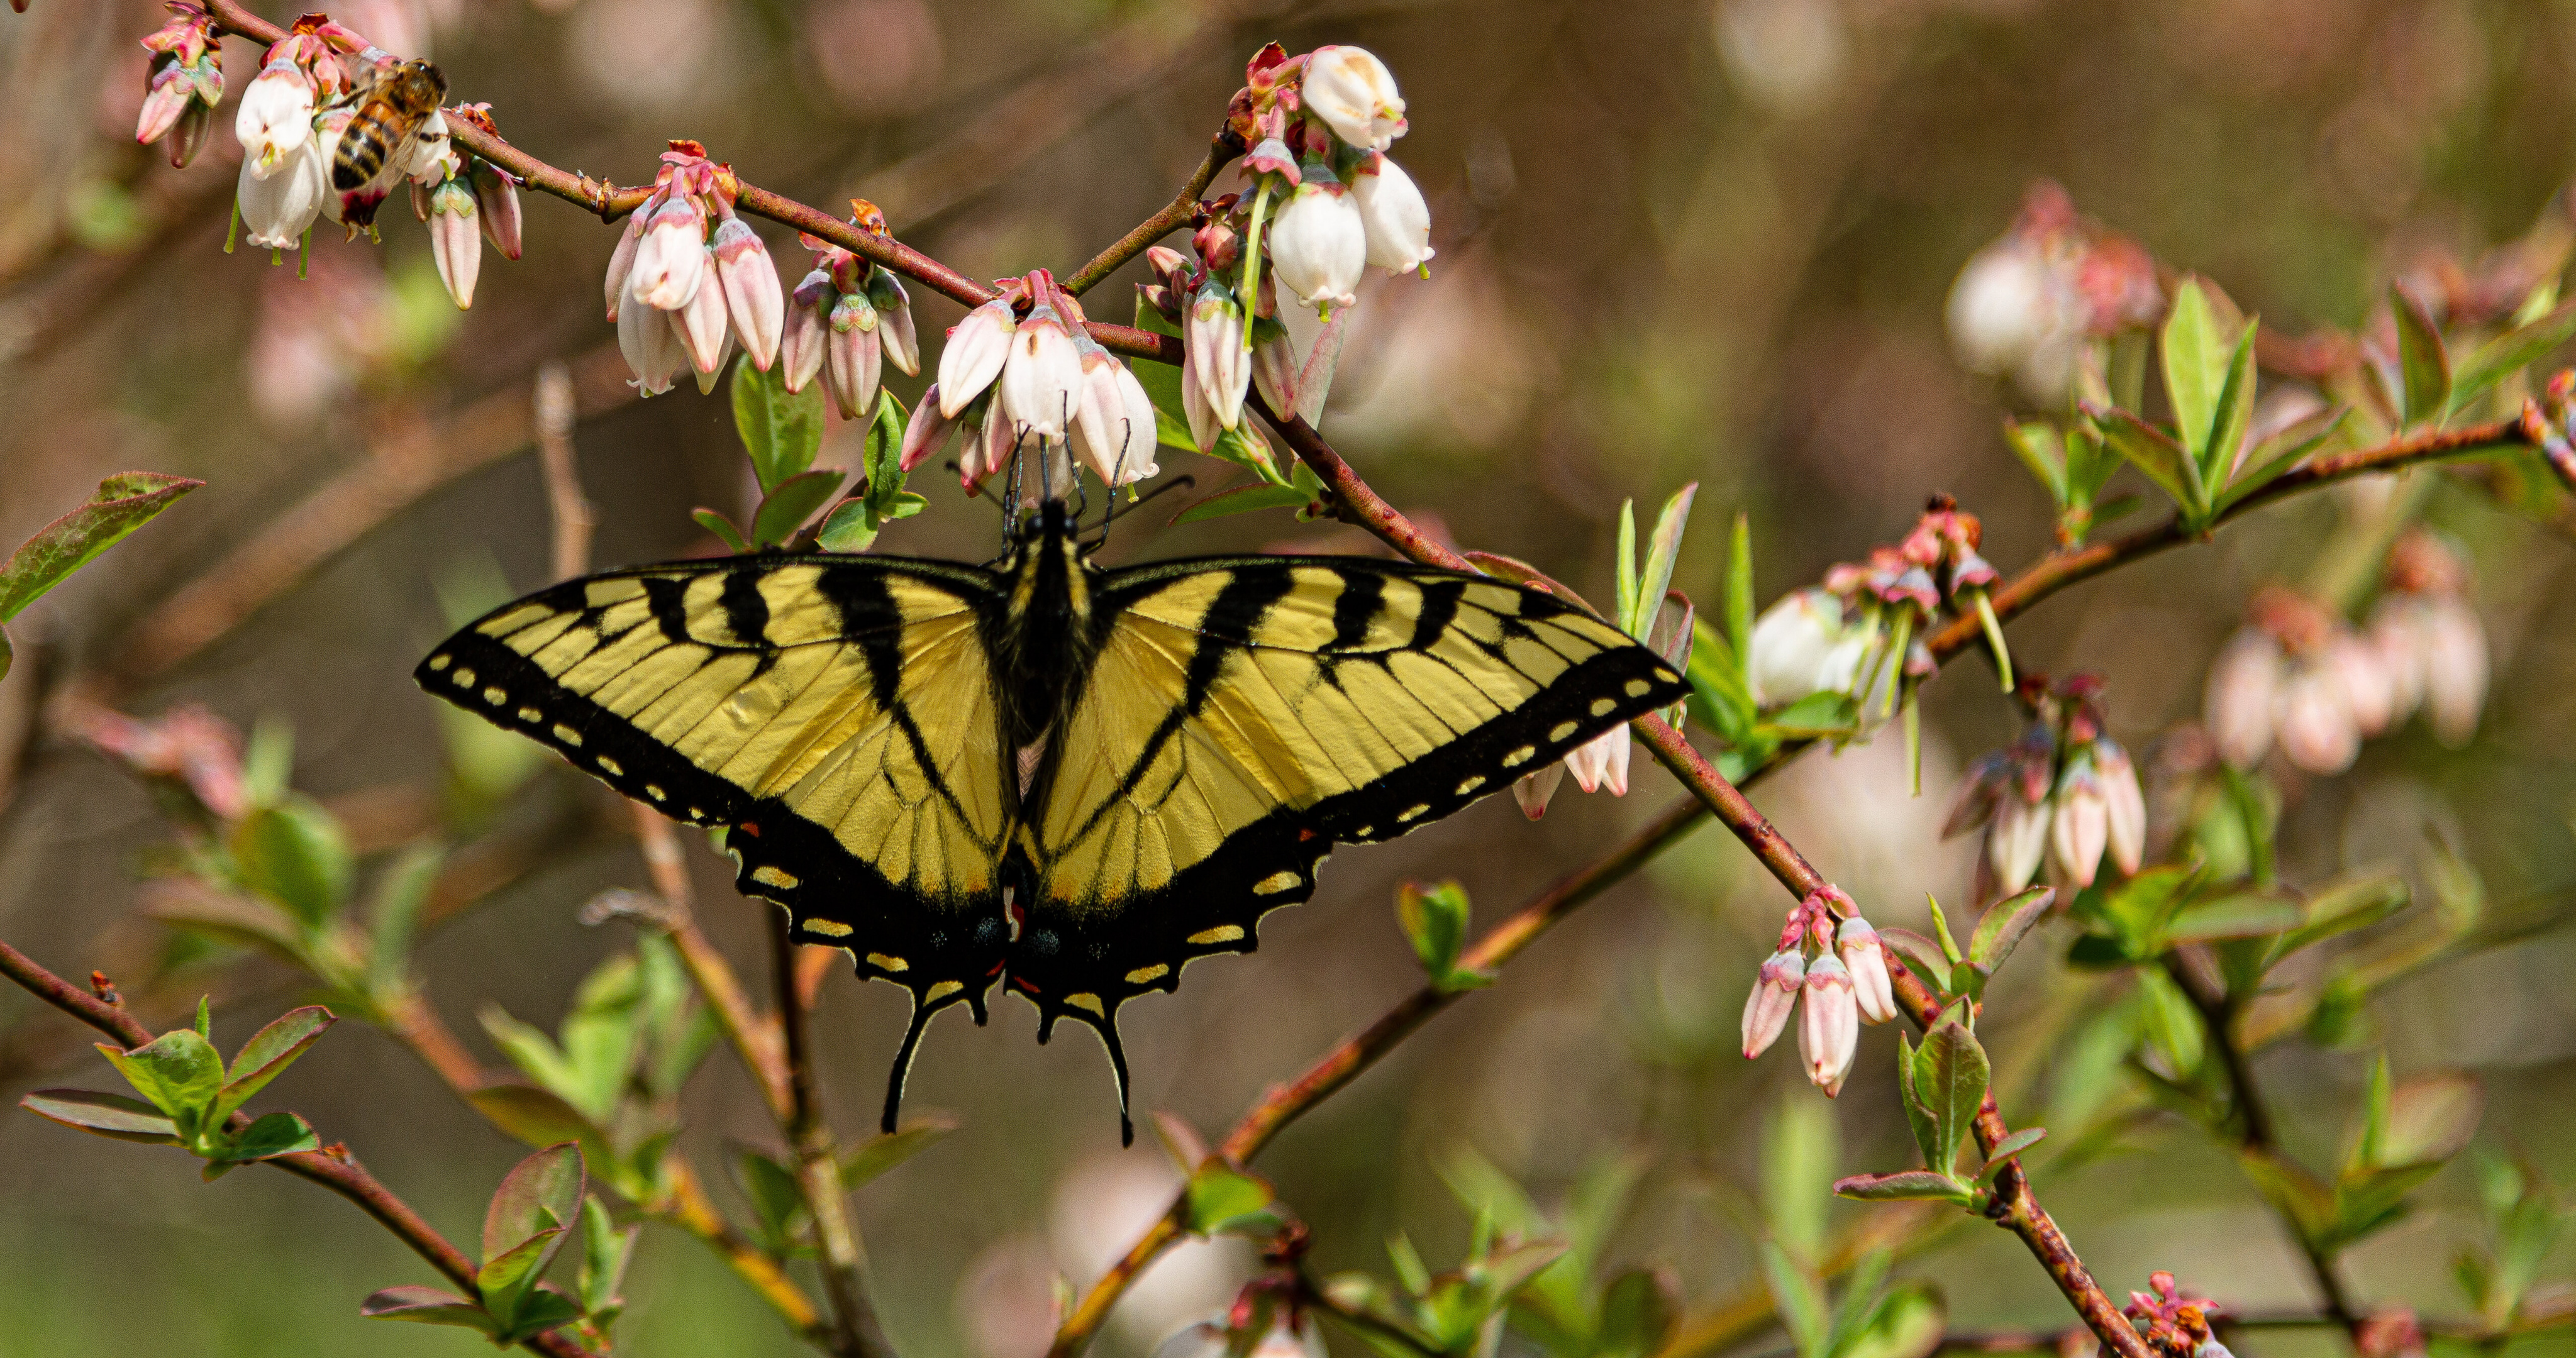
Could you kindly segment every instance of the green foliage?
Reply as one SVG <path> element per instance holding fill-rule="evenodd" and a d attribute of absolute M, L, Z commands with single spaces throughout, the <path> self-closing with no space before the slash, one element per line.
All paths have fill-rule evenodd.
<path fill-rule="evenodd" d="M 0 624 L 5 624 L 41 596 L 203 483 L 187 478 L 147 472 L 128 472 L 105 478 L 88 501 L 46 525 L 22 544 L 0 566 Z M 4 633 L 0 633 L 0 677 L 6 677 L 12 655 Z"/>
<path fill-rule="evenodd" d="M 866 551 L 887 524 L 916 515 L 929 505 L 926 498 L 905 489 L 907 477 L 900 464 L 906 412 L 891 391 L 883 390 L 865 438 L 863 477 L 859 490 L 831 511 L 818 535 L 818 545 L 832 552 Z"/>
<path fill-rule="evenodd" d="M 236 1165 L 319 1148 L 313 1129 L 294 1113 L 278 1112 L 234 1126 L 241 1105 L 290 1066 L 337 1020 L 319 1005 L 296 1009 L 265 1026 L 238 1050 L 229 1070 L 210 1040 L 208 1006 L 201 1001 L 196 1027 L 175 1029 L 130 1052 L 104 1043 L 96 1047 L 144 1100 L 90 1091 L 55 1089 L 37 1091 L 21 1099 L 21 1107 L 58 1123 L 114 1139 L 179 1146 L 207 1161 L 205 1177 L 212 1180 Z"/>
<path fill-rule="evenodd" d="M 2439 421 L 2451 408 L 2452 376 L 2441 335 L 2420 304 L 2401 287 L 2392 285 L 2388 298 L 2397 331 L 2400 375 L 2399 408 L 2403 424 L 2409 426 Z"/>
<path fill-rule="evenodd" d="M 1495 978 L 1490 971 L 1456 965 L 1471 923 L 1471 906 L 1464 887 L 1453 880 L 1427 885 L 1409 882 L 1400 885 L 1396 895 L 1396 912 L 1399 925 L 1412 945 L 1434 988 L 1448 994 L 1489 985 Z"/>
<path fill-rule="evenodd" d="M 1276 1205 L 1275 1189 L 1262 1179 L 1212 1158 L 1192 1173 L 1185 1186 L 1186 1229 L 1201 1236 L 1228 1234 L 1263 1240 L 1276 1234 L 1286 1219 Z"/>
<path fill-rule="evenodd" d="M 1980 1189 L 1955 1173 L 1960 1148 L 1968 1141 L 1991 1079 L 1991 1064 L 1968 1026 L 1969 1001 L 1963 999 L 1933 1025 L 1918 1048 L 1898 1034 L 1898 1089 L 1908 1124 L 1927 1167 L 1923 1170 L 1849 1176 L 1834 1184 L 1836 1194 L 1865 1200 L 1940 1200 L 1973 1210 L 1981 1205 Z M 2039 1137 L 2025 1132 L 2000 1145 L 1976 1177 L 1984 1178 Z"/>
<path fill-rule="evenodd" d="M 1862 1256 L 1849 1273 L 1839 1305 L 1831 1303 L 1823 1276 L 1798 1261 L 1775 1242 L 1765 1241 L 1761 1248 L 1762 1277 L 1793 1348 L 1799 1358 L 1925 1358 L 1937 1348 L 1946 1330 L 1946 1310 L 1937 1291 L 1926 1283 L 1912 1282 L 1885 1288 L 1892 1260 L 1888 1250 L 1874 1250 Z"/>
<path fill-rule="evenodd" d="M 365 1316 L 474 1329 L 507 1346 L 586 1319 L 597 1305 L 607 1316 L 590 1318 L 600 1334 L 623 1304 L 615 1295 L 633 1245 L 633 1229 L 619 1234 L 595 1200 L 585 1200 L 584 1161 L 579 1148 L 569 1143 L 542 1149 L 526 1158 L 506 1176 L 488 1205 L 473 1299 L 420 1285 L 388 1288 L 371 1295 L 360 1309 Z M 580 1296 L 569 1293 L 544 1280 L 549 1266 L 577 1229 L 582 1233 Z"/>
<path fill-rule="evenodd" d="M 809 383 L 801 393 L 786 391 L 784 366 L 774 364 L 765 372 L 744 357 L 736 362 L 730 385 L 730 398 L 736 428 L 763 494 L 772 494 L 811 467 L 822 443 L 826 420 L 825 396 L 820 384 Z"/>

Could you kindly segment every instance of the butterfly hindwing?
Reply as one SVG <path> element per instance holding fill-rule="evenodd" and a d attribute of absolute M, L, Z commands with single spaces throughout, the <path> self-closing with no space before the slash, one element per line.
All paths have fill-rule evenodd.
<path fill-rule="evenodd" d="M 1390 839 L 1493 793 L 1606 730 L 1681 697 L 1686 688 L 1667 663 L 1611 626 L 1551 596 L 1497 580 L 1386 561 L 1256 557 L 1173 563 L 1109 573 L 1093 592 L 1093 657 L 1045 753 L 1015 849 L 1033 883 L 1010 975 L 1049 1020 L 1071 1016 L 1100 1030 L 1113 1047 L 1116 1005 L 1148 989 L 1174 989 L 1184 963 L 1211 952 L 1252 950 L 1261 914 L 1312 895 L 1315 869 L 1334 843 Z"/>
<path fill-rule="evenodd" d="M 1008 815 L 985 630 L 999 603 L 991 576 L 974 568 L 882 558 L 762 556 L 644 567 L 567 582 L 504 607 L 459 631 L 425 660 L 414 676 L 424 687 L 480 716 L 539 740 L 628 796 L 687 823 L 724 828 L 742 892 L 785 905 L 800 941 L 848 949 L 864 974 L 892 980 L 914 992 L 918 1025 L 948 1003 L 981 1004 L 1009 944 L 998 871 Z"/>

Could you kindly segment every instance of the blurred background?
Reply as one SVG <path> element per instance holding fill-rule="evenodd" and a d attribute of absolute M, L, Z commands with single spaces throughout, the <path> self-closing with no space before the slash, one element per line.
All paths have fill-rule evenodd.
<path fill-rule="evenodd" d="M 974 276 L 1073 266 L 1165 201 L 1199 159 L 1254 48 L 1358 42 L 1386 59 L 1410 104 L 1398 156 L 1434 204 L 1430 280 L 1371 276 L 1322 428 L 1401 509 L 1607 598 L 1619 504 L 1701 486 L 1676 585 L 1714 606 L 1731 515 L 1749 513 L 1763 601 L 1902 534 L 1935 489 L 1985 517 L 1987 557 L 2008 571 L 2049 546 L 2049 504 L 1999 434 L 2027 397 L 1957 363 L 1942 328 L 1951 282 L 2039 179 L 2287 333 L 2359 324 L 2396 274 L 2523 235 L 2576 170 L 2576 4 L 2522 0 L 2188 0 L 2133 6 L 1989 0 L 1208 4 L 1171 0 L 365 0 L 334 15 L 396 52 L 431 56 L 533 154 L 626 184 L 648 179 L 663 138 L 697 137 L 749 179 L 820 205 L 870 198 L 906 241 Z M 307 273 L 223 246 L 238 155 L 228 100 L 207 150 L 184 172 L 131 141 L 157 5 L 35 0 L 0 35 L 0 541 L 12 544 L 125 468 L 200 476 L 208 486 L 12 625 L 19 663 L 0 688 L 0 934 L 67 976 L 97 966 L 164 1006 L 211 989 L 227 1050 L 301 993 L 288 970 L 145 920 L 143 871 L 175 834 L 135 779 L 49 723 L 44 700 L 71 685 L 142 717 L 184 702 L 294 735 L 293 777 L 376 851 L 439 828 L 458 750 L 408 672 L 458 608 L 546 582 L 549 521 L 527 413 L 538 366 L 569 363 L 602 566 L 710 551 L 690 508 L 742 509 L 749 486 L 723 393 L 633 401 L 599 304 L 614 232 L 559 200 L 527 198 L 525 259 L 487 257 L 473 310 L 451 307 L 415 222 L 388 203 L 381 246 L 316 238 Z M 1258 1164 L 1313 1230 L 1319 1266 L 1379 1270 L 1399 1229 L 1439 1268 L 1465 1248 L 1471 1219 L 1449 1187 L 1489 1163 L 1550 1208 L 1589 1167 L 1629 1155 L 1642 1177 L 1607 1258 L 1671 1266 L 1696 1311 L 1750 1284 L 1758 1150 L 1775 1104 L 1816 1100 L 1786 1055 L 1737 1055 L 1737 1011 L 1788 902 L 1728 837 L 1708 828 L 1580 914 L 1281 1139 Z M 201 1184 L 180 1157 L 83 1137 L 14 1111 L 0 1118 L 0 1352 L 458 1353 L 463 1335 L 361 1320 L 358 1299 L 428 1270 L 348 1206 L 273 1172 Z M 992 1026 L 936 1025 L 908 1093 L 960 1130 L 857 1197 L 885 1319 L 907 1355 L 1024 1358 L 1042 1350 L 1057 1276 L 1084 1288 L 1164 1206 L 1178 1176 L 1150 1136 L 1120 1151 L 1107 1063 L 1083 1036 L 1038 1048 L 1028 1008 L 998 1001 Z M 2286 782 L 2285 875 L 2302 886 L 2372 866 L 2414 872 L 2429 829 L 2466 853 L 2499 920 L 2559 919 L 2576 876 L 2575 549 L 2458 481 L 2439 481 L 2421 512 L 2469 553 L 2497 680 L 2474 742 L 2449 750 L 2416 727 L 2371 744 L 2349 775 Z M 1337 854 L 1313 903 L 1270 918 L 1257 956 L 1220 958 L 1123 1014 L 1137 1101 L 1219 1135 L 1248 1104 L 1421 983 L 1389 905 L 1398 882 L 1456 877 L 1492 921 L 1680 795 L 1644 760 L 1625 800 L 1565 791 L 1536 826 L 1500 798 L 1395 844 Z M 2401 1076 L 2458 1067 L 2485 1081 L 2484 1149 L 2576 1176 L 2576 948 L 2544 926 L 2383 991 L 2342 1049 L 2292 1040 L 2262 1059 L 2290 1147 L 2328 1163 L 2377 1049 Z M 496 1070 L 485 1006 L 551 1029 L 579 981 L 635 932 L 577 918 L 599 890 L 647 883 L 621 810 L 551 760 L 489 810 L 524 847 L 415 951 L 425 999 Z M 2321 494 L 2052 601 L 2012 630 L 2025 667 L 2103 674 L 2115 733 L 2135 752 L 2200 711 L 2204 671 L 2260 583 L 2301 573 L 2359 501 Z M 1796 762 L 1756 798 L 1884 926 L 1968 896 L 1974 841 L 1938 839 L 1958 768 L 2020 730 L 1978 665 L 1929 689 L 1923 796 L 1910 798 L 1894 739 Z M 2140 1117 L 2115 1156 L 2044 1182 L 2044 1197 L 2114 1296 L 2164 1266 L 2257 1311 L 2313 1304 L 2295 1246 L 2227 1155 L 2178 1123 Z M 522 1153 L 379 1032 L 345 1023 L 265 1096 L 340 1140 L 456 1239 L 470 1239 L 491 1186 Z M 630 1279 L 620 1348 L 642 1356 L 803 1350 L 697 1242 L 654 1227 Z M 2049 932 L 2006 974 L 1985 1027 L 2016 1125 L 2107 1094 L 2052 1077 L 2058 1039 L 2110 999 Z M 2361 1297 L 2460 1315 L 2448 1262 L 2478 1221 L 2475 1178 L 2454 1167 L 2415 1215 L 2345 1261 Z M 2061 1328 L 2064 1304 L 2009 1236 L 1956 1230 L 1902 1267 L 1940 1284 L 1961 1327 Z M 834 970 L 815 1024 L 836 1125 L 870 1131 L 906 1001 Z M 1214 1243 L 1167 1258 L 1112 1318 L 1106 1351 L 1130 1355 L 1219 1308 L 1255 1265 L 1246 1247 Z M 1358 532 L 1272 514 L 1118 532 L 1112 560 L 1272 546 L 1369 551 Z M 775 1139 L 747 1082 L 721 1051 L 684 1091 L 684 1138 L 728 1212 L 727 1146 Z M 107 1079 L 79 1033 L 13 991 L 0 995 L 0 1092 Z M 1912 1156 L 1873 1029 L 1838 1124 L 1837 1173 L 1898 1167 Z M 891 528 L 879 550 L 984 560 L 995 516 L 933 472 L 930 511 Z M 764 977 L 765 907 L 739 900 L 721 858 L 689 843 L 703 923 L 749 977 Z M 1094 318 L 1126 320 L 1138 265 L 1091 294 Z M 926 348 L 961 309 L 914 287 Z M 2332 1352 L 2329 1339 L 2266 1333 L 2238 1351 Z M 238 40 L 225 53 L 235 98 L 259 57 Z M 859 439 L 837 426 L 822 462 L 852 464 Z M 1166 453 L 1211 487 L 1233 468 Z M 806 254 L 768 232 L 791 286 Z"/>

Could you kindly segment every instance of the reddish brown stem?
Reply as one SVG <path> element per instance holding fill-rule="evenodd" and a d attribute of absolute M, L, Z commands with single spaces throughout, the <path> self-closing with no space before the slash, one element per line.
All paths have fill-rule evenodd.
<path fill-rule="evenodd" d="M 273 1158 L 262 1162 L 325 1187 L 358 1205 L 469 1295 L 475 1294 L 476 1264 L 344 1152 L 318 1151 Z M 56 975 L 6 943 L 0 941 L 0 973 L 47 1003 L 113 1038 L 127 1051 L 148 1044 L 155 1036 L 130 1014 Z M 561 1358 L 585 1358 L 589 1351 L 560 1335 L 546 1334 L 522 1342 L 532 1350 Z M 247 1126 L 247 1116 L 236 1113 L 232 1125 Z"/>

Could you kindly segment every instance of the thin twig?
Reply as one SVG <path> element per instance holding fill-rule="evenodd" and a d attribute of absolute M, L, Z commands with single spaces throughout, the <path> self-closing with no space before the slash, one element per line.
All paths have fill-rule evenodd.
<path fill-rule="evenodd" d="M 1246 148 L 1230 126 L 1219 129 L 1199 167 L 1171 202 L 1061 281 L 1062 288 L 1078 297 L 1170 233 L 1193 221 L 1200 199 L 1219 172 Z"/>
<path fill-rule="evenodd" d="M 814 1222 L 825 1293 L 834 1311 L 832 1352 L 843 1355 L 880 1355 L 893 1353 L 868 1295 L 863 1258 L 843 1187 L 837 1146 L 816 1087 L 805 1006 L 799 1000 L 797 949 L 785 910 L 773 913 L 771 946 L 776 994 L 784 1037 L 784 1062 L 790 1086 L 790 1113 L 781 1126 L 798 1167 L 797 1177 Z"/>
<path fill-rule="evenodd" d="M 321 1185 L 358 1205 L 465 1292 L 474 1294 L 477 1265 L 339 1147 L 330 1150 L 300 1153 L 259 1161 Z M 155 1036 L 131 1015 L 56 975 L 6 943 L 0 941 L 0 973 L 45 1002 L 113 1038 L 126 1050 L 143 1047 Z M 521 1342 L 530 1349 L 560 1358 L 587 1358 L 589 1350 L 557 1333 L 546 1333 Z M 237 1112 L 229 1125 L 237 1129 L 248 1125 L 248 1116 Z"/>

